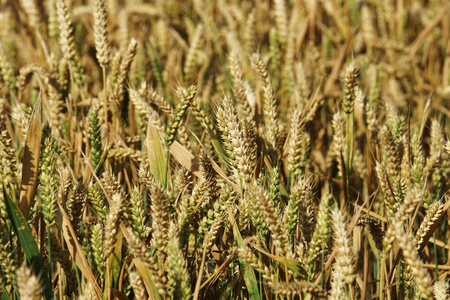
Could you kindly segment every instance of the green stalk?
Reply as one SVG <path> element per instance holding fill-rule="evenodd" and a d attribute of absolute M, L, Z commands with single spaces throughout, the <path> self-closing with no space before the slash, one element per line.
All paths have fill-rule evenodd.
<path fill-rule="evenodd" d="M 51 231 L 50 224 L 47 224 L 47 242 L 48 260 L 48 273 L 49 281 L 51 284 L 52 280 L 51 257 Z"/>
<path fill-rule="evenodd" d="M 350 176 L 352 172 L 353 168 L 354 138 L 354 112 L 347 114 L 346 131 L 346 137 L 347 141 L 346 154 L 345 160 L 347 179 L 347 199 L 350 199 Z"/>
<path fill-rule="evenodd" d="M 325 243 L 323 242 L 322 243 L 321 253 L 322 251 L 321 259 L 321 275 L 320 273 L 321 278 L 320 285 L 322 289 L 324 286 L 324 275 L 323 273 L 324 269 L 323 271 L 325 260 L 325 252 L 324 250 L 325 246 L 324 248 Z"/>
<path fill-rule="evenodd" d="M 83 293 L 81 283 L 81 277 L 80 272 L 77 266 L 75 265 L 77 264 L 73 264 L 73 268 L 75 272 L 76 276 L 77 284 L 77 288 L 79 295 L 82 295 Z M 103 284 L 102 287 L 103 289 Z"/>
<path fill-rule="evenodd" d="M 291 176 L 292 176 L 291 172 L 289 172 L 286 184 L 286 192 L 290 193 L 288 192 L 290 192 Z"/>

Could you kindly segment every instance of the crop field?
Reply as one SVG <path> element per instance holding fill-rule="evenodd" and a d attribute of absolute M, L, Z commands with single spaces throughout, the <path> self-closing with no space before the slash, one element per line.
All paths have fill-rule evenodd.
<path fill-rule="evenodd" d="M 450 299 L 450 3 L 445 0 L 153 0 L 0 0 L 0 300 L 117 299 L 195 300 L 200 299 L 345 299 Z"/>

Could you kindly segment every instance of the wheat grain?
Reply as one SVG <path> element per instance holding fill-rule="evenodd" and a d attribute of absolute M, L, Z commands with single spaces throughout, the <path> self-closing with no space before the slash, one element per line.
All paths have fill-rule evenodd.
<path fill-rule="evenodd" d="M 347 67 L 345 71 L 343 89 L 343 97 L 342 106 L 345 113 L 348 114 L 352 113 L 354 109 L 354 103 L 356 96 L 357 85 L 356 81 L 359 74 L 359 69 L 354 63 L 350 63 Z"/>
<path fill-rule="evenodd" d="M 131 231 L 127 240 L 129 247 L 130 252 L 132 253 L 134 257 L 142 261 L 142 262 L 150 273 L 151 276 L 160 294 L 163 295 L 165 294 L 166 278 L 162 271 L 159 269 L 158 264 L 156 257 L 150 255 L 148 250 L 134 234 Z"/>
<path fill-rule="evenodd" d="M 188 271 L 182 250 L 180 248 L 177 227 L 174 223 L 170 223 L 169 232 L 170 240 L 168 244 L 168 263 L 167 267 L 168 287 L 169 294 L 174 298 L 185 299 L 190 299 L 191 295 L 190 280 Z"/>
<path fill-rule="evenodd" d="M 44 141 L 44 146 L 41 165 L 39 166 L 40 170 L 38 191 L 39 191 L 41 207 L 45 222 L 49 226 L 53 222 L 55 218 L 57 197 L 59 188 L 58 179 L 55 174 L 56 170 L 56 157 L 57 145 L 55 140 L 52 136 L 48 136 Z"/>
<path fill-rule="evenodd" d="M 336 259 L 333 272 L 341 275 L 342 279 L 345 283 L 350 284 L 354 281 L 355 276 L 354 272 L 355 268 L 354 263 L 354 255 L 350 246 L 351 242 L 348 232 L 347 217 L 344 211 L 336 208 L 332 211 L 334 246 L 337 252 Z"/>
<path fill-rule="evenodd" d="M 280 282 L 273 282 L 272 286 L 274 293 L 287 296 L 288 297 L 293 297 L 296 295 L 300 295 L 305 292 L 310 294 L 319 299 L 325 298 L 324 291 L 319 286 L 315 286 L 313 283 L 305 282 L 290 282 L 286 283 Z"/>
<path fill-rule="evenodd" d="M 137 51 L 138 43 L 136 39 L 132 38 L 129 43 L 126 51 L 122 59 L 118 68 L 117 75 L 113 88 L 113 92 L 112 99 L 116 102 L 120 103 L 123 100 L 125 88 L 125 82 L 128 77 L 131 65 L 136 55 Z"/>
<path fill-rule="evenodd" d="M 119 233 L 119 223 L 121 219 L 124 210 L 122 202 L 123 198 L 120 193 L 116 193 L 111 196 L 110 207 L 109 212 L 106 218 L 105 230 L 104 247 L 104 257 L 108 259 L 114 251 L 114 247 L 117 240 L 117 236 Z"/>
<path fill-rule="evenodd" d="M 168 219 L 168 210 L 166 204 L 166 197 L 163 189 L 161 185 L 155 180 L 153 180 L 150 187 L 151 207 L 151 211 L 152 221 L 151 225 L 152 231 L 152 243 L 157 249 L 163 253 L 166 251 L 167 240 L 168 236 L 168 229 L 169 224 Z"/>
<path fill-rule="evenodd" d="M 436 300 L 444 300 L 448 299 L 448 294 L 449 286 L 448 282 L 444 281 L 436 281 L 434 284 L 434 296 Z"/>
<path fill-rule="evenodd" d="M 74 72 L 76 81 L 79 86 L 84 86 L 85 80 L 84 70 L 81 66 L 76 50 L 73 33 L 72 26 L 68 9 L 67 5 L 65 0 L 57 0 L 56 5 L 58 19 L 59 29 L 59 42 L 63 56 L 66 61 L 70 62 Z"/>
<path fill-rule="evenodd" d="M 143 300 L 147 299 L 145 292 L 145 289 L 142 281 L 141 278 L 138 273 L 134 272 L 129 273 L 129 277 L 130 283 L 133 288 L 134 293 L 135 297 L 136 300 Z"/>
<path fill-rule="evenodd" d="M 192 77 L 192 74 L 196 63 L 199 57 L 201 44 L 201 40 L 203 32 L 203 27 L 200 23 L 196 28 L 195 32 L 193 35 L 188 52 L 186 56 L 185 64 L 183 70 L 185 79 L 188 80 Z"/>
<path fill-rule="evenodd" d="M 70 219 L 72 223 L 72 227 L 79 238 L 81 238 L 81 221 L 84 211 L 86 202 L 85 199 L 86 190 L 84 185 L 82 182 L 78 182 L 75 186 L 70 198 L 67 202 L 68 214 Z"/>
<path fill-rule="evenodd" d="M 191 85 L 186 89 L 180 87 L 178 95 L 180 99 L 180 102 L 175 111 L 172 119 L 167 129 L 165 137 L 165 141 L 168 148 L 173 143 L 175 139 L 175 135 L 181 122 L 181 120 L 190 104 L 197 93 L 197 89 L 195 85 Z"/>
<path fill-rule="evenodd" d="M 107 22 L 106 5 L 104 0 L 95 0 L 94 3 L 93 15 L 94 23 L 93 27 L 94 29 L 94 38 L 96 50 L 96 55 L 101 67 L 105 69 L 108 65 L 110 58 L 110 54 L 108 37 L 107 28 Z"/>
<path fill-rule="evenodd" d="M 257 74 L 262 84 L 263 88 L 263 107 L 265 127 L 266 130 L 265 135 L 267 141 L 270 147 L 274 150 L 278 149 L 279 137 L 279 129 L 278 118 L 277 105 L 275 97 L 275 93 L 272 86 L 267 72 L 267 68 L 262 59 L 258 53 L 254 53 L 251 57 L 252 63 L 252 67 Z"/>
<path fill-rule="evenodd" d="M 20 299 L 29 300 L 35 300 L 39 299 L 43 288 L 39 279 L 29 268 L 24 265 L 17 270 L 17 283 L 19 291 Z"/>
<path fill-rule="evenodd" d="M 414 241 L 415 249 L 418 251 L 422 245 L 424 241 L 423 242 L 424 236 L 428 234 L 431 228 L 440 217 L 441 216 L 443 212 L 444 204 L 439 201 L 436 202 L 432 204 L 431 204 L 426 215 L 421 224 L 417 232 L 416 233 Z"/>
<path fill-rule="evenodd" d="M 20 0 L 20 4 L 26 13 L 29 20 L 29 24 L 33 27 L 37 28 L 41 22 L 41 14 L 37 7 L 35 2 L 33 1 L 35 0 Z"/>
<path fill-rule="evenodd" d="M 11 92 L 15 92 L 14 91 L 15 84 L 14 71 L 9 61 L 7 54 L 4 49 L 4 47 L 0 42 L 0 74 L 2 78 L 3 83 L 4 82 Z"/>
<path fill-rule="evenodd" d="M 6 239 L 2 237 L 2 242 L 0 246 L 0 262 L 2 266 L 2 278 L 4 283 L 5 281 L 5 284 L 8 279 L 12 282 L 16 280 L 16 272 L 18 268 L 17 266 L 17 262 L 14 257 L 13 252 L 11 252 L 11 248 L 12 246 L 10 242 L 6 241 Z"/>
<path fill-rule="evenodd" d="M 405 233 L 400 222 L 396 222 L 392 224 L 394 228 L 395 234 L 395 238 L 398 240 L 400 248 L 403 250 L 403 255 L 406 261 L 411 268 L 412 275 L 415 277 L 415 281 L 417 285 L 422 297 L 426 299 L 431 299 L 432 292 L 431 283 L 431 279 L 427 271 L 423 268 L 422 263 L 419 259 L 417 253 L 408 237 Z"/>

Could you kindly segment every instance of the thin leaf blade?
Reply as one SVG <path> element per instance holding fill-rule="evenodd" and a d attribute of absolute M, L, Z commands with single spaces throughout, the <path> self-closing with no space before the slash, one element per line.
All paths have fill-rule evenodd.
<path fill-rule="evenodd" d="M 44 295 L 47 300 L 52 299 L 52 290 L 47 273 L 47 269 L 44 264 L 37 245 L 30 228 L 19 208 L 5 192 L 3 187 L 3 192 L 9 219 L 12 224 L 20 245 L 23 250 L 28 263 L 33 267 L 35 274 L 41 278 L 44 289 Z"/>
<path fill-rule="evenodd" d="M 31 116 L 24 150 L 22 171 L 22 175 L 20 193 L 19 207 L 25 219 L 27 219 L 29 214 L 31 203 L 36 189 L 38 174 L 42 132 L 42 116 L 41 97 L 40 93 L 37 99 Z"/>

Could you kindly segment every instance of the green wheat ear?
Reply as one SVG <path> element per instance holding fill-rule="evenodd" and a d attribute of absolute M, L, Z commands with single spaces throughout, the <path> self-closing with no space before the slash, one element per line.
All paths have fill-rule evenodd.
<path fill-rule="evenodd" d="M 57 142 L 50 134 L 43 142 L 43 149 L 40 161 L 39 176 L 39 184 L 38 188 L 42 212 L 43 214 L 45 223 L 49 226 L 55 219 L 57 195 L 59 194 L 59 182 L 56 173 L 56 153 L 58 149 Z"/>
<path fill-rule="evenodd" d="M 176 108 L 172 119 L 167 129 L 165 137 L 165 142 L 167 147 L 170 147 L 175 140 L 175 136 L 180 125 L 182 118 L 186 112 L 193 99 L 197 93 L 197 89 L 195 85 L 191 85 L 186 89 L 180 89 L 180 102 Z"/>

